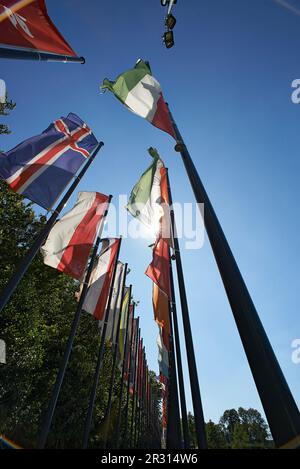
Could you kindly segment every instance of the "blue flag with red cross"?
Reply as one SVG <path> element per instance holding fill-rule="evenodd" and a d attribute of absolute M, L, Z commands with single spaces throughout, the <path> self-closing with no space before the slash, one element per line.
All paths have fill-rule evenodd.
<path fill-rule="evenodd" d="M 44 208 L 49 210 L 81 166 L 91 155 L 98 143 L 90 128 L 76 115 L 71 113 L 66 117 L 62 117 L 51 124 L 45 131 L 38 135 L 28 139 L 6 153 L 0 153 L 0 178 L 5 180 L 11 189 Z"/>

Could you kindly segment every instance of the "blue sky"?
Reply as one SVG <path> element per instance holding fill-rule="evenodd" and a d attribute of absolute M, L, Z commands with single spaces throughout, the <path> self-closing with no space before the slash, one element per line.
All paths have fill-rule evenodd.
<path fill-rule="evenodd" d="M 291 102 L 291 82 L 299 77 L 300 18 L 272 0 L 179 0 L 173 12 L 177 18 L 174 49 L 166 50 L 161 43 L 164 11 L 157 0 L 148 1 L 135 0 L 108 2 L 87 0 L 83 9 L 81 0 L 47 1 L 48 10 L 56 25 L 78 53 L 86 58 L 86 65 L 43 63 L 1 60 L 0 77 L 6 81 L 10 97 L 17 102 L 17 107 L 6 121 L 13 131 L 12 136 L 1 136 L 1 147 L 8 150 L 24 139 L 40 132 L 55 118 L 73 111 L 85 119 L 105 145 L 95 163 L 79 186 L 79 190 L 97 190 L 104 193 L 128 194 L 149 161 L 146 149 L 150 146 L 157 147 L 169 169 L 174 201 L 181 203 L 195 201 L 179 155 L 173 151 L 174 143 L 170 137 L 129 112 L 112 95 L 99 93 L 99 85 L 105 77 L 112 79 L 133 65 L 139 57 L 150 60 L 154 76 L 159 80 L 213 204 L 294 396 L 299 405 L 300 399 L 299 380 L 300 366 L 292 363 L 291 341 L 300 337 L 299 310 L 299 189 L 300 107 Z M 204 247 L 196 251 L 183 250 L 182 254 L 205 418 L 217 421 L 225 409 L 241 406 L 262 409 L 233 318 L 207 238 Z M 140 301 L 139 311 L 149 364 L 157 371 L 156 325 L 153 320 L 151 300 L 151 282 L 143 275 L 152 255 L 146 241 L 125 239 L 122 248 L 122 258 L 129 263 L 132 270 L 129 278 L 134 286 L 134 297 Z M 186 379 L 188 408 L 191 404 L 186 362 L 184 354 L 184 372 Z M 290 1 L 292 5 L 300 7 L 300 1 Z"/>

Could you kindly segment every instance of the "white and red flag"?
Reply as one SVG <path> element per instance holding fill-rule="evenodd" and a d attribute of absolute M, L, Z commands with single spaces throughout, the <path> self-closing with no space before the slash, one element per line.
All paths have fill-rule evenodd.
<path fill-rule="evenodd" d="M 75 57 L 77 55 L 57 29 L 51 20 L 46 10 L 45 0 L 1 0 L 0 5 L 0 46 L 14 48 L 20 50 L 43 52 Z"/>
<path fill-rule="evenodd" d="M 103 320 L 108 298 L 113 275 L 115 265 L 117 261 L 117 257 L 120 243 L 120 238 L 110 238 L 108 239 L 104 239 L 102 243 L 102 248 L 94 268 L 89 282 L 89 286 L 82 309 L 93 315 L 99 321 Z"/>
<path fill-rule="evenodd" d="M 41 251 L 44 258 L 44 263 L 76 279 L 81 280 L 85 270 L 89 255 L 97 234 L 99 225 L 103 217 L 108 206 L 108 196 L 97 192 L 80 192 L 75 205 L 72 210 L 65 214 L 54 226 L 50 232 L 45 244 L 42 246 Z"/>

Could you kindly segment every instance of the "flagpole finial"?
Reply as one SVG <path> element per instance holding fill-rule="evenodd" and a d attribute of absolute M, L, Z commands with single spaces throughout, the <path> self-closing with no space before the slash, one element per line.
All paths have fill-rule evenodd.
<path fill-rule="evenodd" d="M 177 141 L 177 142 L 174 148 L 176 152 L 181 152 L 185 149 L 185 145 L 184 142 L 180 141 Z"/>

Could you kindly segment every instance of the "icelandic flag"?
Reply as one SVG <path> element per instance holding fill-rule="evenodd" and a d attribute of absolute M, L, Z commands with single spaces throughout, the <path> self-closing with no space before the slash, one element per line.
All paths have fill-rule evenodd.
<path fill-rule="evenodd" d="M 88 159 L 98 143 L 90 128 L 76 115 L 71 113 L 66 117 L 62 117 L 54 122 L 42 133 L 25 141 L 6 153 L 0 153 L 0 178 L 4 179 L 12 190 L 24 196 L 45 209 L 49 210 L 66 187 L 83 163 Z"/>

